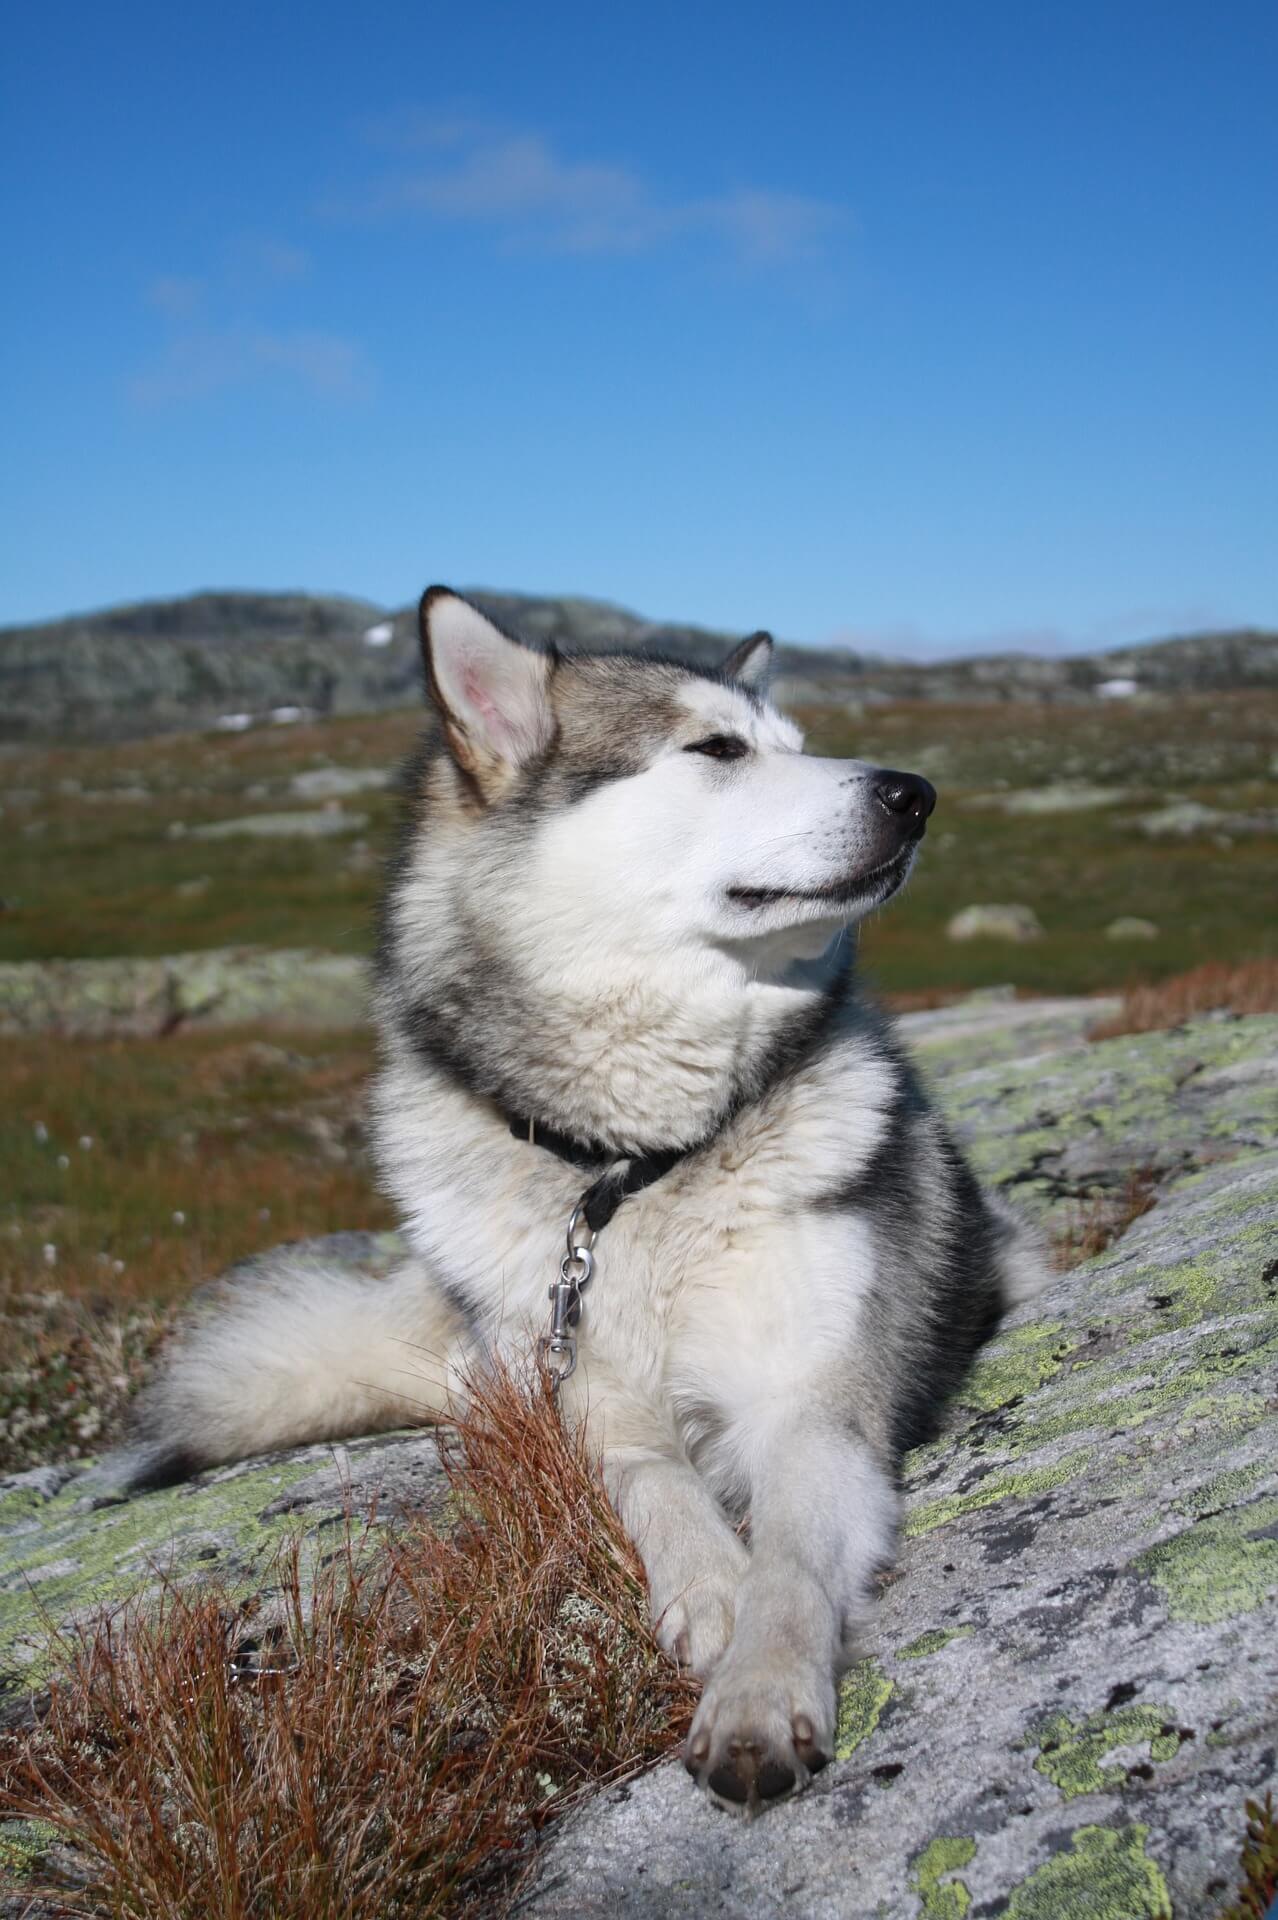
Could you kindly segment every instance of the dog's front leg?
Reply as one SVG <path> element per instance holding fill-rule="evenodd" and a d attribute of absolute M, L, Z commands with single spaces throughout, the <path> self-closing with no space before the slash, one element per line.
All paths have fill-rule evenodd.
<path fill-rule="evenodd" d="M 717 1664 L 732 1635 L 738 1589 L 750 1557 L 703 1480 L 672 1442 L 654 1438 L 653 1443 L 605 1447 L 602 1467 L 609 1495 L 642 1558 L 649 1585 L 654 1628 L 661 1646 L 704 1679 Z"/>
<path fill-rule="evenodd" d="M 859 1437 L 835 1427 L 778 1421 L 756 1438 L 752 1451 L 752 1548 L 749 1566 L 738 1591 L 734 1635 L 706 1688 L 685 1748 L 685 1763 L 695 1778 L 722 1799 L 753 1811 L 804 1783 L 833 1756 L 837 1679 L 849 1656 L 854 1631 L 868 1611 L 876 1569 L 892 1556 L 898 1504 L 892 1481 Z"/>

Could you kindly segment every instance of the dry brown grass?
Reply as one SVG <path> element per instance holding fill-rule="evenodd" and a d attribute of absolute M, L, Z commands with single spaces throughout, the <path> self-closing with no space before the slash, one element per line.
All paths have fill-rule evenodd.
<path fill-rule="evenodd" d="M 1115 1192 L 1099 1192 L 1080 1202 L 1053 1236 L 1054 1263 L 1059 1270 L 1069 1270 L 1104 1252 L 1127 1231 L 1134 1221 L 1150 1211 L 1155 1206 L 1159 1176 L 1155 1170 L 1146 1167 L 1130 1170 L 1122 1188 Z"/>
<path fill-rule="evenodd" d="M 1235 964 L 1209 963 L 1163 981 L 1129 989 L 1118 1014 L 1090 1029 L 1088 1038 L 1097 1041 L 1126 1034 L 1173 1028 L 1196 1016 L 1219 1010 L 1241 1015 L 1278 1012 L 1278 959 L 1263 958 Z"/>
<path fill-rule="evenodd" d="M 263 1611 L 215 1587 L 166 1592 L 157 1611 L 127 1610 L 70 1640 L 48 1713 L 34 1732 L 0 1737 L 0 1812 L 46 1821 L 89 1863 L 89 1884 L 61 1895 L 69 1912 L 132 1920 L 418 1920 L 504 1911 L 528 1866 L 535 1833 L 589 1787 L 633 1773 L 665 1753 L 685 1732 L 695 1691 L 654 1646 L 641 1570 L 583 1441 L 563 1432 L 544 1382 L 497 1377 L 476 1392 L 470 1413 L 443 1448 L 456 1517 L 449 1533 L 423 1523 L 386 1534 L 348 1530 L 345 1545 L 307 1582 L 295 1547 L 281 1566 L 282 1607 L 268 1632 Z"/>

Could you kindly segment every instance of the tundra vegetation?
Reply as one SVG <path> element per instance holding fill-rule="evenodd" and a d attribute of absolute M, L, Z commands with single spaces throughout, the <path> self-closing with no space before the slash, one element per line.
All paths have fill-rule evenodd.
<path fill-rule="evenodd" d="M 304 1574 L 285 1548 L 277 1583 L 286 1603 L 264 1639 L 251 1597 L 231 1586 L 167 1593 L 157 1611 L 121 1614 L 64 1642 L 53 1710 L 38 1737 L 9 1736 L 0 1777 L 9 1808 L 52 1823 L 94 1870 L 47 1911 L 186 1916 L 206 1913 L 210 1875 L 222 1877 L 227 1918 L 489 1911 L 515 1897 L 530 1835 L 586 1788 L 643 1766 L 681 1736 L 691 1695 L 647 1637 L 638 1572 L 590 1470 L 531 1402 L 499 1386 L 448 1454 L 455 1493 L 443 1531 L 421 1523 L 342 1538 L 328 1567 Z M 896 701 L 857 712 L 827 701 L 800 712 L 813 747 L 915 769 L 935 781 L 942 798 L 915 882 L 865 937 L 866 969 L 901 1007 L 938 1007 L 972 990 L 1111 995 L 1091 1025 L 1098 1039 L 1212 1014 L 1278 1011 L 1278 936 L 1273 915 L 1274 837 L 1278 811 L 1278 694 L 1253 691 L 1062 705 Z M 54 1465 L 100 1452 L 177 1307 L 195 1284 L 282 1240 L 393 1224 L 369 1177 L 361 1110 L 373 1046 L 366 1030 L 291 1026 L 286 1005 L 271 1023 L 221 1028 L 193 1017 L 146 1035 L 9 1031 L 0 1052 L 0 1473 Z M 375 778 L 398 760 L 421 724 L 417 713 L 394 711 L 314 723 L 83 746 L 9 746 L 0 758 L 0 963 L 152 956 L 242 946 L 364 955 L 396 798 Z M 1143 1160 L 1063 1187 L 1050 1223 L 1064 1268 L 1102 1255 L 1153 1207 L 1168 1166 Z M 1023 903 L 1044 928 L 1033 942 L 947 941 L 945 927 L 967 905 Z M 967 1840 L 914 1866 L 920 1912 L 962 1914 Z M 1272 1810 L 1255 1802 L 1238 1914 L 1258 1917 L 1274 1888 Z M 340 807 L 340 832 L 204 836 L 202 827 Z M 846 1696 L 841 1754 L 874 1731 L 889 1685 L 867 1667 Z M 921 1662 L 956 1636 L 939 1628 L 900 1655 Z M 1157 929 L 1139 941 L 1105 937 L 1125 917 Z M 23 1843 L 11 1828 L 0 1846 L 0 1881 Z M 286 1647 L 287 1676 L 271 1675 L 261 1647 Z M 1032 1373 L 1044 1356 L 1029 1346 L 1009 1350 Z"/>

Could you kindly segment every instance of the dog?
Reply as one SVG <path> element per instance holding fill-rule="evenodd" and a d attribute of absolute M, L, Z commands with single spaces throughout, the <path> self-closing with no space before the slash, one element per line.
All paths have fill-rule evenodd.
<path fill-rule="evenodd" d="M 884 1017 L 856 990 L 854 926 L 906 884 L 937 796 L 921 776 L 803 754 L 800 730 L 764 697 L 772 641 L 752 634 L 714 672 L 646 655 L 562 654 L 521 644 L 456 593 L 432 587 L 420 603 L 423 658 L 437 720 L 406 772 L 404 825 L 385 888 L 375 982 L 382 1059 L 373 1097 L 376 1153 L 411 1253 L 388 1278 L 364 1280 L 286 1252 L 211 1295 L 140 1402 L 133 1482 L 153 1485 L 238 1456 L 393 1427 L 445 1411 L 468 1371 L 489 1355 L 545 1355 L 565 1421 L 586 1426 L 617 1510 L 643 1557 L 659 1642 L 705 1682 L 683 1758 L 717 1800 L 752 1812 L 806 1784 L 833 1753 L 837 1685 L 896 1544 L 902 1454 L 935 1434 L 943 1407 L 1006 1308 L 1038 1285 L 1038 1251 L 1010 1215 L 983 1194 Z"/>

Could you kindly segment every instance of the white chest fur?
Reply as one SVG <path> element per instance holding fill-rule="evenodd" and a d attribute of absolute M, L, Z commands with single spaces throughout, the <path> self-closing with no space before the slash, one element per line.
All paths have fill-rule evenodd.
<path fill-rule="evenodd" d="M 858 1306 L 871 1277 L 869 1238 L 855 1214 L 819 1204 L 863 1166 L 883 1134 L 893 1078 L 886 1064 L 849 1041 L 822 1056 L 736 1120 L 717 1141 L 626 1202 L 601 1235 L 582 1328 L 580 1384 L 588 1391 L 634 1398 L 662 1411 L 687 1451 L 699 1454 L 714 1478 L 738 1478 L 739 1435 L 766 1424 L 769 1403 L 791 1400 L 806 1376 L 854 1337 Z M 525 1351 L 548 1322 L 548 1289 L 562 1253 L 565 1223 L 587 1180 L 577 1168 L 513 1138 L 493 1109 L 415 1060 L 387 1069 L 375 1104 L 382 1165 L 415 1252 L 476 1315 L 485 1338 L 499 1347 Z"/>

